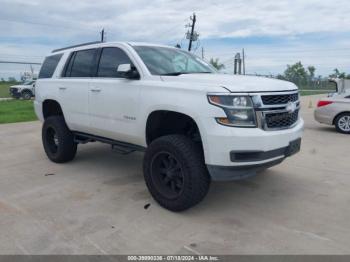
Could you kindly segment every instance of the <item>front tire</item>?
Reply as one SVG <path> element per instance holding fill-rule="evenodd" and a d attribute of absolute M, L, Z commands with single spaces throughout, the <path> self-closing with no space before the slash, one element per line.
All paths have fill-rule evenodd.
<path fill-rule="evenodd" d="M 336 117 L 335 122 L 335 126 L 337 131 L 344 134 L 350 134 L 350 113 L 343 113 Z"/>
<path fill-rule="evenodd" d="M 32 97 L 33 96 L 31 92 L 29 91 L 23 91 L 22 94 L 22 98 L 25 100 L 30 100 Z"/>
<path fill-rule="evenodd" d="M 210 177 L 204 162 L 203 154 L 200 147 L 190 139 L 181 135 L 169 135 L 157 139 L 150 144 L 145 154 L 143 167 L 146 184 L 153 198 L 163 207 L 172 211 L 182 211 L 192 207 L 200 202 L 206 195 L 209 189 L 210 183 Z"/>
<path fill-rule="evenodd" d="M 68 128 L 63 117 L 61 116 L 51 116 L 46 119 L 43 125 L 42 130 L 42 140 L 45 152 L 50 160 L 56 163 L 62 163 L 67 162 L 73 160 L 76 154 L 77 149 L 77 145 L 74 141 L 74 136 L 72 132 Z"/>

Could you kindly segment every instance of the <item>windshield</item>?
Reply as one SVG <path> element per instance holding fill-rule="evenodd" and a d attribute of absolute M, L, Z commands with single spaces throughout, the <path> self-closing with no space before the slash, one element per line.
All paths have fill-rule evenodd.
<path fill-rule="evenodd" d="M 197 73 L 215 73 L 216 71 L 213 67 L 203 60 L 196 56 L 182 50 L 173 48 L 150 46 L 134 46 L 134 48 L 145 64 L 150 72 L 154 75 L 175 75 Z"/>
<path fill-rule="evenodd" d="M 35 82 L 33 81 L 26 81 L 28 82 L 24 82 L 23 85 L 31 85 Z"/>

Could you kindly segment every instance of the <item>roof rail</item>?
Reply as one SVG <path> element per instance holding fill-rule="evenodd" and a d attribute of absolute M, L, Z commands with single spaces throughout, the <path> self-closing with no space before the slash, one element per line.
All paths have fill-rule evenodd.
<path fill-rule="evenodd" d="M 103 43 L 100 41 L 95 41 L 93 42 L 89 42 L 76 45 L 74 45 L 58 49 L 53 50 L 52 53 L 53 53 L 65 50 L 72 48 L 84 46 L 89 45 L 100 43 Z"/>

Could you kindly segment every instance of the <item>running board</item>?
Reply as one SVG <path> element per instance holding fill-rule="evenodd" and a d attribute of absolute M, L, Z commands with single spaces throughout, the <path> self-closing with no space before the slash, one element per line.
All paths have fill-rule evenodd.
<path fill-rule="evenodd" d="M 111 145 L 113 150 L 123 154 L 127 154 L 135 151 L 139 151 L 143 152 L 147 149 L 145 147 L 128 143 L 115 140 L 103 137 L 88 134 L 79 132 L 74 132 L 74 140 L 76 143 L 83 144 L 96 141 L 104 143 L 109 144 Z"/>

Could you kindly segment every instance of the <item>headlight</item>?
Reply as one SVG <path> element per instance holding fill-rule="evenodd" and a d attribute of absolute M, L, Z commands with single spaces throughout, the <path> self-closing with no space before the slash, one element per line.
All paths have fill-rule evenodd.
<path fill-rule="evenodd" d="M 251 97 L 247 96 L 236 96 L 226 95 L 222 96 L 218 95 L 208 95 L 209 102 L 212 104 L 222 108 L 225 112 L 227 117 L 225 118 L 216 118 L 217 122 L 221 124 L 229 126 L 242 127 L 256 127 L 256 120 L 254 108 L 253 103 Z"/>

